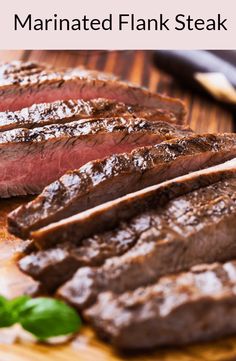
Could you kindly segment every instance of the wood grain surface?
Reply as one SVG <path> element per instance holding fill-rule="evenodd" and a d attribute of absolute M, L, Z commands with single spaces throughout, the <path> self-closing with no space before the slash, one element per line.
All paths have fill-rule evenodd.
<path fill-rule="evenodd" d="M 35 60 L 45 62 L 58 66 L 75 66 L 82 65 L 90 69 L 96 69 L 114 73 L 126 79 L 148 87 L 153 91 L 158 91 L 181 98 L 185 101 L 189 111 L 187 121 L 192 128 L 200 132 L 229 132 L 235 130 L 234 115 L 228 110 L 223 108 L 210 99 L 193 93 L 176 82 L 170 77 L 153 67 L 151 59 L 151 52 L 137 51 L 108 52 L 100 51 L 0 51 L 0 61 L 17 60 Z M 13 344 L 5 344 L 0 342 L 0 361 L 50 361 L 54 360 L 63 361 L 119 361 L 123 360 L 138 361 L 220 361 L 236 360 L 236 337 L 229 338 L 215 342 L 185 347 L 180 349 L 166 348 L 147 353 L 128 355 L 120 354 L 108 345 L 98 340 L 90 328 L 85 325 L 80 334 L 68 343 L 55 346 L 35 343 L 21 340 Z M 8 200 L 0 200 L 0 294 L 10 297 L 18 295 L 34 285 L 34 281 L 20 272 L 16 266 L 16 262 L 22 242 L 7 233 L 6 226 L 6 214 L 20 204 L 27 201 L 26 197 Z"/>

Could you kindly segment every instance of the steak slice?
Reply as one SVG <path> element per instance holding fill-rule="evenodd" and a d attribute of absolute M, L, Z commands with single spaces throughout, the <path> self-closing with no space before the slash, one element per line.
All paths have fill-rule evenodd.
<path fill-rule="evenodd" d="M 57 244 L 68 241 L 79 244 L 82 239 L 115 227 L 121 221 L 126 220 L 151 208 L 162 207 L 169 200 L 193 190 L 220 180 L 225 177 L 235 173 L 236 163 L 236 157 L 233 160 L 215 167 L 209 168 L 196 172 L 156 185 L 149 187 L 95 207 L 62 220 L 51 224 L 38 230 L 31 232 L 31 237 L 38 248 L 49 248 Z"/>
<path fill-rule="evenodd" d="M 96 268 L 88 267 L 80 268 L 71 279 L 59 290 L 58 294 L 76 307 L 83 309 L 95 301 L 100 292 L 109 290 L 119 294 L 129 290 L 155 282 L 160 276 L 188 269 L 192 266 L 201 263 L 209 263 L 217 261 L 226 261 L 236 257 L 236 171 L 233 178 L 220 181 L 173 199 L 164 206 L 143 213 L 136 218 L 136 223 L 147 224 L 146 230 L 142 231 L 134 246 L 121 256 L 108 259 L 103 266 Z"/>
<path fill-rule="evenodd" d="M 156 122 L 138 118 L 108 118 L 103 119 L 76 121 L 70 123 L 50 125 L 39 128 L 30 129 L 25 129 L 21 128 L 0 133 L 0 197 L 6 197 L 20 195 L 39 193 L 44 187 L 64 174 L 67 170 L 78 168 L 89 161 L 116 153 L 120 153 L 131 150 L 139 146 L 154 144 L 175 137 L 183 136 L 192 132 L 187 129 L 184 129 L 165 122 Z"/>
<path fill-rule="evenodd" d="M 146 89 L 136 85 L 121 81 L 115 76 L 96 71 L 92 71 L 81 69 L 53 70 L 42 65 L 33 64 L 32 66 L 28 63 L 18 63 L 14 62 L 13 65 L 9 64 L 3 64 L 0 68 L 0 94 L 1 98 L 0 107 L 0 111 L 4 111 L 8 110 L 12 111 L 31 106 L 33 104 L 46 102 L 49 103 L 58 100 L 62 100 L 79 99 L 88 100 L 96 98 L 104 98 L 111 99 L 133 105 L 158 108 L 173 112 L 178 119 L 183 119 L 186 113 L 183 103 L 179 100 L 151 92 Z"/>
<path fill-rule="evenodd" d="M 196 266 L 186 273 L 163 277 L 156 283 L 150 286 L 137 289 L 131 292 L 127 292 L 119 296 L 109 292 L 100 295 L 97 303 L 91 308 L 85 311 L 85 315 L 95 328 L 99 335 L 111 341 L 114 346 L 123 349 L 141 349 L 167 345 L 180 345 L 202 341 L 207 341 L 234 334 L 236 330 L 236 261 L 226 263 Z"/>
<path fill-rule="evenodd" d="M 65 174 L 62 178 L 48 186 L 36 199 L 18 208 L 8 215 L 9 232 L 26 239 L 32 230 L 36 230 L 49 224 L 105 202 L 146 187 L 199 169 L 204 168 L 223 162 L 236 156 L 236 134 L 213 135 L 207 134 L 205 135 L 191 135 L 187 137 L 172 140 L 156 145 L 136 149 L 129 153 L 115 155 L 88 163 L 80 169 Z"/>
<path fill-rule="evenodd" d="M 92 237 L 83 239 L 78 247 L 70 243 L 61 244 L 56 248 L 43 251 L 34 252 L 20 260 L 19 264 L 22 271 L 33 277 L 33 278 L 42 282 L 49 292 L 53 291 L 61 284 L 70 278 L 71 274 L 75 272 L 80 267 L 85 265 L 96 266 L 100 265 L 108 258 L 123 254 L 133 247 L 143 232 L 147 231 L 150 227 L 150 217 L 142 216 L 134 217 L 128 222 L 123 222 L 114 230 L 99 234 Z M 207 183 L 202 178 L 199 185 Z M 209 180 L 213 182 L 213 176 L 209 176 Z"/>
<path fill-rule="evenodd" d="M 57 101 L 50 103 L 35 104 L 28 108 L 24 108 L 13 112 L 12 111 L 0 112 L 0 131 L 4 131 L 19 128 L 27 128 L 29 129 L 57 123 L 67 123 L 76 120 L 91 118 L 126 117 L 139 117 L 151 120 L 167 121 L 174 124 L 176 123 L 180 123 L 173 113 L 166 110 L 152 108 L 148 108 L 137 105 L 129 105 L 106 99 L 94 99 L 87 101 L 82 100 Z"/>
<path fill-rule="evenodd" d="M 0 66 L 0 77 L 1 83 L 3 86 L 5 80 L 6 84 L 7 83 L 9 82 L 9 78 L 10 76 L 13 82 L 14 79 L 14 75 L 16 78 L 16 82 L 17 80 L 19 75 L 23 77 L 24 76 L 31 76 L 34 74 L 42 72 L 46 68 L 45 64 L 41 64 L 36 62 L 30 62 L 14 61 L 10 61 L 12 62 L 5 63 L 1 63 Z"/>
<path fill-rule="evenodd" d="M 69 243 L 62 244 L 55 248 L 34 252 L 26 256 L 19 260 L 18 265 L 23 272 L 40 282 L 48 293 L 52 293 L 65 282 L 70 279 L 79 267 L 88 266 L 99 266 L 108 258 L 124 254 L 127 251 L 134 245 L 142 229 L 141 225 L 134 222 L 129 225 L 125 223 L 118 228 L 117 230 L 109 231 L 100 235 L 96 235 L 90 238 L 87 238 L 82 241 L 80 247 Z"/>

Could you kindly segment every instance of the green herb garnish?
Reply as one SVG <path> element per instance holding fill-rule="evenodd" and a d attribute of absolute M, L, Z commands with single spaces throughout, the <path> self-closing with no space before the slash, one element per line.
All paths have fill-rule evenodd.
<path fill-rule="evenodd" d="M 9 327 L 16 323 L 19 323 L 26 330 L 36 336 L 40 341 L 52 337 L 71 334 L 76 332 L 80 329 L 81 323 L 80 317 L 75 310 L 60 300 L 44 297 L 34 298 L 32 299 L 27 296 L 21 296 L 11 300 L 8 300 L 2 296 L 0 296 L 0 327 Z"/>

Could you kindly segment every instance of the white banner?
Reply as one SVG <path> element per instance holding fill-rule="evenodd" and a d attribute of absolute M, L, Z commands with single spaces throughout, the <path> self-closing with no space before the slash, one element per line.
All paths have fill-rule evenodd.
<path fill-rule="evenodd" d="M 117 1 L 113 0 L 43 0 L 39 1 L 27 0 L 8 0 L 1 4 L 0 21 L 0 28 L 1 32 L 0 43 L 0 49 L 158 49 L 236 49 L 236 9 L 235 0 L 161 0 L 121 0 Z"/>

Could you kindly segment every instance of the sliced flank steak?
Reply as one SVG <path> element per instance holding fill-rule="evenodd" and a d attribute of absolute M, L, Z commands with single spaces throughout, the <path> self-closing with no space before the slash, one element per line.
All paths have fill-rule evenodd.
<path fill-rule="evenodd" d="M 223 164 L 203 170 L 194 172 L 156 185 L 145 188 L 139 191 L 135 192 L 105 203 L 44 227 L 30 233 L 35 245 L 39 248 L 49 248 L 57 244 L 65 242 L 73 242 L 78 244 L 85 238 L 113 228 L 121 222 L 128 219 L 149 209 L 165 205 L 167 201 L 191 191 L 218 181 L 235 174 L 235 167 L 236 157 L 234 159 Z"/>
<path fill-rule="evenodd" d="M 19 263 L 21 270 L 44 284 L 49 292 L 53 291 L 61 284 L 70 278 L 70 277 L 79 267 L 88 266 L 97 266 L 102 264 L 109 258 L 122 255 L 134 246 L 143 233 L 149 229 L 150 225 L 150 218 L 142 214 L 125 221 L 121 222 L 117 227 L 110 231 L 96 234 L 88 238 L 82 239 L 78 245 L 67 242 L 59 244 L 56 248 L 52 248 L 47 250 L 37 251 L 34 248 L 30 250 L 30 254 L 22 258 Z M 184 189 L 180 182 L 169 191 L 173 193 L 170 198 L 182 193 L 191 191 L 191 186 L 196 188 L 213 183 L 218 180 L 232 176 L 232 172 L 215 174 L 208 171 L 208 176 L 204 177 L 193 177 L 193 181 L 186 184 Z M 166 202 L 161 192 L 159 194 L 160 207 Z M 162 188 L 163 194 L 168 192 L 167 188 Z M 158 203 L 154 206 L 158 209 Z"/>
<path fill-rule="evenodd" d="M 141 231 L 133 247 L 121 256 L 107 259 L 101 267 L 88 267 L 80 268 L 71 279 L 59 289 L 58 295 L 79 309 L 83 309 L 94 303 L 101 292 L 111 291 L 117 294 L 156 282 L 161 276 L 185 270 L 200 263 L 209 263 L 217 261 L 226 261 L 236 257 L 236 168 L 233 177 L 198 189 L 169 201 L 166 205 L 160 205 L 153 209 L 148 210 L 130 221 L 128 225 L 135 223 L 141 226 Z"/>
<path fill-rule="evenodd" d="M 151 286 L 139 288 L 131 292 L 127 292 L 119 296 L 113 293 L 108 292 L 100 295 L 96 304 L 85 312 L 85 316 L 97 330 L 98 335 L 109 340 L 116 347 L 123 349 L 146 349 L 158 346 L 181 345 L 202 341 L 207 341 L 235 334 L 236 330 L 236 261 L 226 263 L 196 266 L 188 272 L 164 277 Z"/>
<path fill-rule="evenodd" d="M 176 137 L 181 137 L 192 132 L 188 129 L 177 127 L 165 122 L 156 122 L 139 118 L 109 118 L 103 119 L 76 121 L 64 124 L 55 124 L 33 129 L 27 129 L 21 128 L 0 133 L 0 197 L 6 197 L 20 195 L 40 193 L 44 187 L 64 174 L 68 170 L 78 168 L 89 161 L 116 153 L 122 153 L 133 149 L 140 146 L 153 144 Z"/>
<path fill-rule="evenodd" d="M 141 225 L 134 223 L 128 225 L 125 223 L 115 230 L 108 231 L 99 235 L 84 239 L 79 246 L 74 245 L 69 242 L 58 245 L 58 247 L 40 251 L 30 250 L 29 254 L 20 259 L 18 263 L 21 270 L 25 273 L 41 283 L 49 294 L 53 292 L 66 281 L 69 280 L 79 267 L 88 266 L 99 266 L 108 258 L 124 254 L 127 251 L 134 245 L 142 229 Z"/>
<path fill-rule="evenodd" d="M 60 100 L 80 99 L 87 100 L 98 98 L 105 98 L 132 105 L 136 105 L 161 109 L 172 112 L 178 119 L 182 120 L 185 116 L 186 112 L 183 104 L 180 100 L 168 97 L 164 95 L 153 93 L 146 89 L 139 86 L 122 81 L 113 75 L 95 71 L 80 69 L 76 69 L 54 70 L 43 65 L 32 63 L 14 62 L 0 65 L 0 111 L 13 111 L 28 107 L 38 103 L 48 103 Z"/>
<path fill-rule="evenodd" d="M 9 76 L 13 80 L 15 75 L 16 77 L 16 82 L 19 75 L 24 76 L 31 76 L 38 73 L 42 72 L 46 67 L 46 65 L 45 64 L 41 64 L 37 62 L 29 62 L 31 61 L 25 62 L 19 61 L 15 60 L 17 61 L 13 61 L 5 63 L 1 63 L 0 66 L 0 75 L 1 83 L 4 83 L 4 79 L 7 83 L 9 81 L 8 78 Z"/>
<path fill-rule="evenodd" d="M 30 237 L 30 232 L 77 213 L 138 190 L 190 172 L 215 165 L 236 157 L 236 134 L 223 134 L 215 135 L 207 134 L 205 135 L 191 135 L 178 139 L 174 139 L 152 146 L 148 146 L 136 149 L 131 152 L 118 155 L 113 155 L 100 160 L 93 161 L 85 165 L 78 170 L 68 172 L 58 180 L 48 186 L 37 198 L 13 211 L 8 217 L 9 231 L 22 238 Z"/>
<path fill-rule="evenodd" d="M 165 110 L 153 108 L 148 108 L 137 105 L 128 105 L 111 100 L 105 99 L 94 99 L 86 101 L 79 99 L 77 100 L 57 101 L 50 103 L 35 104 L 28 108 L 24 108 L 20 110 L 0 112 L 0 131 L 4 131 L 19 128 L 27 128 L 29 129 L 51 124 L 59 123 L 61 124 L 71 122 L 75 120 L 86 119 L 118 117 L 136 117 L 152 120 L 166 121 L 173 124 L 180 123 L 172 112 Z"/>

